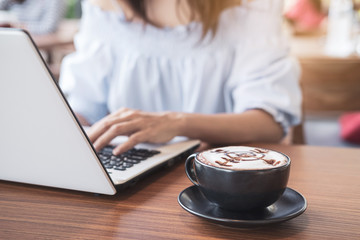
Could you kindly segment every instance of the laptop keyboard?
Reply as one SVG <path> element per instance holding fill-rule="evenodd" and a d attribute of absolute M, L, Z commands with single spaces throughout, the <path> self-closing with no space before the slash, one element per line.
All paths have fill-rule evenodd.
<path fill-rule="evenodd" d="M 103 164 L 105 168 L 109 170 L 112 169 L 117 170 L 124 171 L 129 168 L 140 162 L 145 160 L 155 155 L 160 153 L 160 151 L 147 149 L 135 148 L 131 149 L 128 151 L 119 155 L 113 155 L 112 152 L 115 147 L 116 146 L 105 146 L 98 154 L 98 155 Z"/>

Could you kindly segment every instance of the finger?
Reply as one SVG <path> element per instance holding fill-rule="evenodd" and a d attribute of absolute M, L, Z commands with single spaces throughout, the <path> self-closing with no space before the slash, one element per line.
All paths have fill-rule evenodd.
<path fill-rule="evenodd" d="M 120 115 L 124 113 L 132 110 L 133 109 L 125 108 L 124 107 L 119 109 L 118 110 L 111 113 L 110 115 L 113 116 Z"/>
<path fill-rule="evenodd" d="M 90 129 L 88 133 L 89 138 L 91 142 L 94 142 L 107 131 L 116 124 L 133 120 L 134 119 L 139 117 L 138 113 L 128 111 L 123 110 L 117 112 L 124 112 L 124 113 L 124 115 L 115 114 L 111 114 L 107 116 L 98 122 L 93 125 Z"/>
<path fill-rule="evenodd" d="M 106 117 L 101 120 L 92 125 L 92 126 L 88 131 L 88 136 L 91 142 L 95 142 L 98 137 L 100 136 L 111 127 L 110 122 L 109 124 L 109 119 Z"/>
<path fill-rule="evenodd" d="M 147 137 L 146 131 L 141 131 L 134 134 L 129 137 L 128 141 L 125 142 L 118 146 L 113 150 L 113 154 L 116 155 L 118 155 L 127 151 L 134 147 L 138 144 L 146 141 L 146 135 Z"/>
<path fill-rule="evenodd" d="M 135 115 L 141 112 L 138 110 L 130 109 L 126 108 L 122 108 L 110 114 L 109 116 L 114 117 L 125 117 L 131 115 Z"/>
<path fill-rule="evenodd" d="M 107 145 L 116 137 L 120 135 L 128 135 L 133 133 L 139 130 L 140 127 L 138 122 L 136 121 L 131 121 L 133 122 L 128 122 L 115 124 L 106 131 L 100 136 L 97 138 L 93 144 L 96 150 L 98 151 L 100 150 Z"/>

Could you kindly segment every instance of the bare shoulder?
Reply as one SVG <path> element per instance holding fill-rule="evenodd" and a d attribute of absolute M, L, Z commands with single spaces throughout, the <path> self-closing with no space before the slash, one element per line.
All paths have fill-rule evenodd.
<path fill-rule="evenodd" d="M 112 0 L 87 0 L 89 3 L 100 8 L 105 11 L 115 11 L 116 9 Z"/>

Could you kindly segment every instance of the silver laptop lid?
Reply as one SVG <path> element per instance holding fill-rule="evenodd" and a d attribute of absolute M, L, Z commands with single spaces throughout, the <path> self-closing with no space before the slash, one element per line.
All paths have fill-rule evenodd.
<path fill-rule="evenodd" d="M 20 30 L 0 29 L 0 159 L 0 180 L 4 180 L 91 192 L 105 194 L 115 194 L 116 190 L 108 175 L 99 161 L 89 141 L 77 121 L 57 85 L 53 79 L 31 39 L 27 33 Z"/>

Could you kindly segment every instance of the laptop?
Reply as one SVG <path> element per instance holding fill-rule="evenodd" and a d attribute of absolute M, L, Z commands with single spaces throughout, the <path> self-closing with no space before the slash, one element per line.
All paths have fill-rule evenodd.
<path fill-rule="evenodd" d="M 178 137 L 166 144 L 139 144 L 124 155 L 116 156 L 111 155 L 111 146 L 105 147 L 100 153 L 96 152 L 88 138 L 84 129 L 80 124 L 58 85 L 54 79 L 29 34 L 24 30 L 0 28 L 0 174 L 0 180 L 11 181 L 102 194 L 113 195 L 120 189 L 133 184 L 143 177 L 160 167 L 172 165 L 176 160 L 183 159 L 194 151 L 199 146 L 199 141 Z M 112 142 L 112 144 L 120 144 L 125 138 L 119 137 Z"/>

